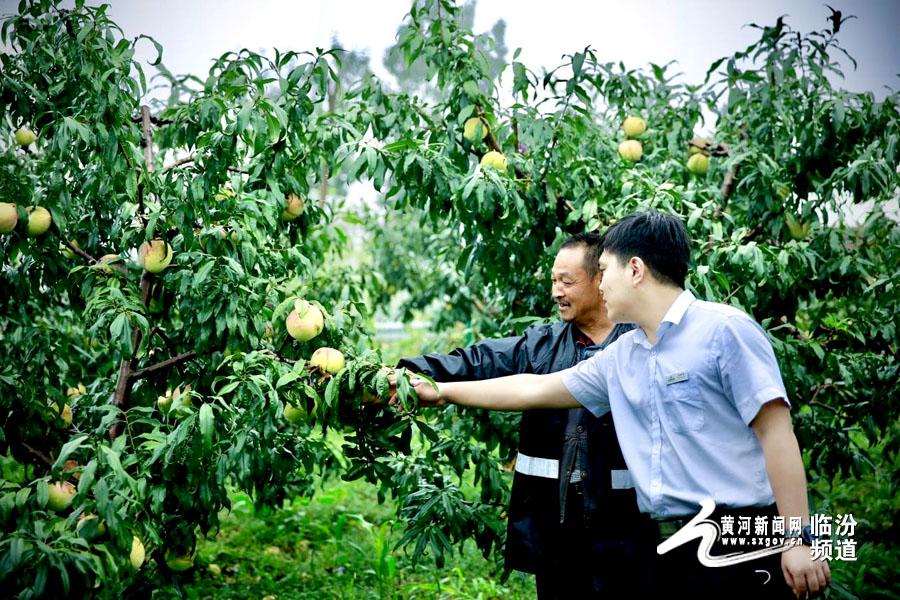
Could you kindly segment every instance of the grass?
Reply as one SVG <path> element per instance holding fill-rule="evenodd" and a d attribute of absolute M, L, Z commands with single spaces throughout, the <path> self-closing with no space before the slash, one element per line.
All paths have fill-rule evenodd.
<path fill-rule="evenodd" d="M 159 582 L 152 598 L 291 600 L 298 599 L 452 599 L 457 600 L 530 599 L 535 597 L 533 576 L 515 573 L 502 583 L 495 563 L 484 559 L 472 543 L 466 544 L 459 553 L 447 558 L 447 566 L 438 570 L 428 557 L 413 566 L 406 553 L 393 547 L 402 534 L 402 523 L 394 524 L 395 507 L 391 501 L 378 505 L 375 488 L 363 481 L 324 483 L 313 498 L 297 498 L 280 510 L 257 513 L 246 494 L 233 495 L 233 511 L 223 518 L 222 529 L 214 538 L 200 541 L 195 567 L 174 580 Z M 831 562 L 835 577 L 832 586 L 832 596 L 848 600 L 865 597 L 896 597 L 890 574 L 896 563 L 896 547 L 867 543 L 861 544 L 858 562 Z"/>
<path fill-rule="evenodd" d="M 233 510 L 225 519 L 218 535 L 199 544 L 195 567 L 175 580 L 161 583 L 153 594 L 154 598 L 294 600 L 299 599 L 468 599 L 475 600 L 535 598 L 533 576 L 514 573 L 502 584 L 495 564 L 484 559 L 473 544 L 466 544 L 460 553 L 448 558 L 446 567 L 439 569 L 427 557 L 414 566 L 404 552 L 393 548 L 402 533 L 402 525 L 394 525 L 394 507 L 390 502 L 378 505 L 375 488 L 361 481 L 343 482 L 329 482 L 312 498 L 298 498 L 282 510 L 255 513 L 249 499 L 240 494 L 235 496 Z"/>
<path fill-rule="evenodd" d="M 199 541 L 195 567 L 172 581 L 160 582 L 153 594 L 153 599 L 188 598 L 192 599 L 289 600 L 301 599 L 380 600 L 404 599 L 503 600 L 532 599 L 536 596 L 533 576 L 515 572 L 503 583 L 497 564 L 484 558 L 472 542 L 465 544 L 456 555 L 446 557 L 446 566 L 439 569 L 428 556 L 414 566 L 404 551 L 393 548 L 403 532 L 403 523 L 395 523 L 395 505 L 390 500 L 379 506 L 375 488 L 364 482 L 329 481 L 311 498 L 298 498 L 281 510 L 256 513 L 248 496 L 238 494 L 233 497 L 232 512 L 223 518 L 221 530 L 215 538 Z M 414 332 L 407 339 L 383 345 L 386 363 L 393 364 L 402 356 L 418 354 L 426 343 L 424 332 Z M 208 569 L 215 564 L 221 571 L 217 576 Z"/>

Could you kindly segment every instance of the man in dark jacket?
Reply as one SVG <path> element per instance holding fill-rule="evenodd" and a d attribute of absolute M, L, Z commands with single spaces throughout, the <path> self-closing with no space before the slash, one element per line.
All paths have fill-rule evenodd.
<path fill-rule="evenodd" d="M 563 410 L 540 410 L 523 412 L 519 435 L 519 446 L 509 511 L 506 550 L 506 567 L 535 574 L 539 599 L 582 599 L 639 591 L 655 552 L 656 526 L 638 511 L 633 487 L 618 444 L 610 413 L 598 419 L 582 408 Z M 599 289 L 598 258 L 602 251 L 602 238 L 595 233 L 576 234 L 562 245 L 552 268 L 552 295 L 563 321 L 529 328 L 522 336 L 487 340 L 446 355 L 430 355 L 400 360 L 398 366 L 427 375 L 440 382 L 487 379 L 521 373 L 544 374 L 564 370 L 596 353 L 632 327 L 625 325 L 614 326 L 608 319 Z"/>

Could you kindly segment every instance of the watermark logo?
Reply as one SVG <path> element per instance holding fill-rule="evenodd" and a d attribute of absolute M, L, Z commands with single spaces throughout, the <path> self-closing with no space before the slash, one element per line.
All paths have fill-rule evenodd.
<path fill-rule="evenodd" d="M 771 518 L 765 516 L 747 517 L 722 516 L 719 523 L 709 519 L 716 507 L 713 499 L 702 500 L 700 512 L 678 531 L 658 546 L 657 553 L 661 555 L 699 538 L 698 561 L 706 567 L 723 567 L 750 561 L 783 552 L 801 543 L 800 537 L 786 537 L 787 533 L 800 532 L 802 524 L 800 518 L 790 518 L 786 524 L 784 517 L 778 516 Z M 817 514 L 811 517 L 810 526 L 814 539 L 811 545 L 811 557 L 815 560 L 833 560 L 856 561 L 855 527 L 857 523 L 852 514 L 840 514 L 835 517 Z M 736 552 L 714 555 L 712 550 L 717 541 L 721 547 L 736 548 Z"/>

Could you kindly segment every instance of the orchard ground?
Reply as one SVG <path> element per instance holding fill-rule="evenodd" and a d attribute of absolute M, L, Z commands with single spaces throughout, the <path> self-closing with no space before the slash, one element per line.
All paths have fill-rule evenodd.
<path fill-rule="evenodd" d="M 397 599 L 534 599 L 533 576 L 514 572 L 504 583 L 495 563 L 485 560 L 473 543 L 465 543 L 443 568 L 438 568 L 428 559 L 414 565 L 406 553 L 393 549 L 402 527 L 394 518 L 394 502 L 378 503 L 374 486 L 359 482 L 326 481 L 312 498 L 297 497 L 279 510 L 255 511 L 249 498 L 240 493 L 233 495 L 233 513 L 224 519 L 221 531 L 211 539 L 200 542 L 195 569 L 175 582 L 161 582 L 154 598 L 210 598 L 259 599 L 272 594 L 279 600 L 298 599 Z M 208 567 L 211 562 L 222 569 L 221 575 L 213 575 Z"/>

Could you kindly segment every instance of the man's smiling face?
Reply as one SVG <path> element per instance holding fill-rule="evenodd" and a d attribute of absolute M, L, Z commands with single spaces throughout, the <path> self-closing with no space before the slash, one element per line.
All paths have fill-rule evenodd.
<path fill-rule="evenodd" d="M 576 324 L 595 321 L 602 308 L 602 297 L 598 288 L 600 280 L 599 275 L 591 277 L 585 267 L 585 246 L 575 246 L 561 249 L 557 255 L 552 268 L 552 296 L 557 305 L 562 321 L 574 321 Z"/>

